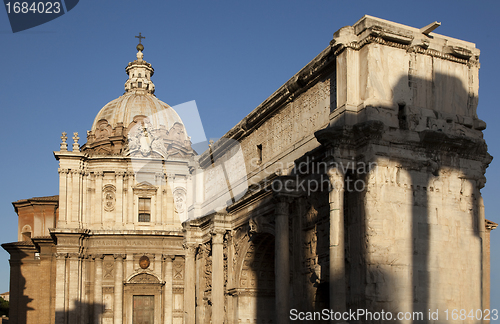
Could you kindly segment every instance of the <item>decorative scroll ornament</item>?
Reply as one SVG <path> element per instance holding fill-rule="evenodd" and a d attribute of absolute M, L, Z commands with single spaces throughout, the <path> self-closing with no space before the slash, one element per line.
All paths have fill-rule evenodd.
<path fill-rule="evenodd" d="M 111 212 L 115 209 L 116 201 L 116 190 L 114 186 L 112 185 L 105 185 L 103 189 L 104 210 L 107 212 Z"/>
<path fill-rule="evenodd" d="M 175 208 L 175 212 L 179 214 L 181 214 L 185 212 L 186 208 L 186 191 L 182 188 L 176 188 L 173 193 Z"/>

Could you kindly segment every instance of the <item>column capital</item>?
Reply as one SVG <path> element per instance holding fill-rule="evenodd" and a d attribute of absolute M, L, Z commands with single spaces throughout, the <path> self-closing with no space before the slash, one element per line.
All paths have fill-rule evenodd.
<path fill-rule="evenodd" d="M 198 244 L 196 243 L 183 243 L 183 248 L 186 250 L 187 254 L 194 255 L 196 252 L 196 248 L 197 250 Z"/>
<path fill-rule="evenodd" d="M 168 262 L 172 262 L 175 258 L 175 255 L 173 255 L 163 254 L 162 257 L 162 259 Z"/>
<path fill-rule="evenodd" d="M 67 254 L 69 259 L 79 259 L 83 256 L 79 253 L 69 253 Z"/>
<path fill-rule="evenodd" d="M 68 257 L 68 253 L 56 253 L 53 255 L 57 258 L 55 259 L 66 259 Z"/>
<path fill-rule="evenodd" d="M 104 254 L 94 254 L 90 255 L 91 258 L 97 261 L 98 260 L 102 260 L 104 258 Z"/>
<path fill-rule="evenodd" d="M 223 243 L 224 235 L 226 232 L 226 230 L 225 229 L 217 228 L 213 228 L 210 232 L 210 233 L 212 237 L 212 244 L 221 244 Z"/>
<path fill-rule="evenodd" d="M 289 213 L 289 209 L 290 203 L 294 200 L 290 197 L 285 195 L 281 195 L 274 197 L 275 203 L 275 216 L 284 216 L 288 217 Z"/>
<path fill-rule="evenodd" d="M 121 261 L 126 258 L 126 254 L 113 254 L 114 259 L 117 260 L 121 260 Z"/>
<path fill-rule="evenodd" d="M 336 190 L 343 190 L 344 188 L 344 180 L 345 174 L 339 168 L 335 167 L 332 167 L 327 170 L 327 175 L 328 175 L 331 187 L 332 188 Z"/>
<path fill-rule="evenodd" d="M 295 198 L 302 196 L 304 193 L 305 188 L 300 184 L 300 180 L 298 175 L 283 175 L 275 178 L 271 184 L 271 188 L 275 197 L 286 196 L 286 197 Z"/>

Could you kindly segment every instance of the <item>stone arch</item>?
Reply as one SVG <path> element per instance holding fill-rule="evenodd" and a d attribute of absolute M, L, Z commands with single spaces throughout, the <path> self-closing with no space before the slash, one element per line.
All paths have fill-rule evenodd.
<path fill-rule="evenodd" d="M 236 316 L 241 322 L 252 321 L 256 319 L 259 321 L 274 321 L 275 313 L 275 300 L 274 293 L 275 281 L 274 266 L 275 258 L 274 254 L 275 246 L 275 241 L 274 236 L 268 233 L 253 234 L 251 240 L 241 242 L 241 252 L 237 263 L 236 280 L 237 312 Z"/>
<path fill-rule="evenodd" d="M 251 240 L 247 242 L 243 248 L 244 253 L 242 253 L 237 272 L 237 287 L 242 288 L 252 288 L 257 286 L 257 279 L 261 287 L 264 280 L 266 282 L 271 280 L 273 283 L 273 291 L 274 289 L 274 236 L 266 233 L 260 234 L 254 235 Z M 264 284 L 263 287 L 267 287 Z"/>

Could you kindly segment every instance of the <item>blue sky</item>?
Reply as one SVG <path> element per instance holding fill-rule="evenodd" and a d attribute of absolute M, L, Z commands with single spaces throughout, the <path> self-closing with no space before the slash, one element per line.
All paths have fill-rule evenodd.
<path fill-rule="evenodd" d="M 436 20 L 442 22 L 436 33 L 474 42 L 481 51 L 480 84 L 478 114 L 489 126 L 484 132 L 490 154 L 495 157 L 486 174 L 488 181 L 482 192 L 485 201 L 487 218 L 500 224 L 499 176 L 500 172 L 500 114 L 497 107 L 498 81 L 500 72 L 498 32 L 500 28 L 500 1 L 410 1 L 296 1 L 205 1 L 123 0 L 119 1 L 81 1 L 72 11 L 48 23 L 16 34 L 12 33 L 5 10 L 0 9 L 0 39 L 2 43 L 0 77 L 0 108 L 4 122 L 0 128 L 2 156 L 1 160 L 0 213 L 2 220 L 0 239 L 2 243 L 17 240 L 17 217 L 10 202 L 20 199 L 58 194 L 58 164 L 51 153 L 59 147 L 61 132 L 80 132 L 81 144 L 97 113 L 105 104 L 121 95 L 127 77 L 124 70 L 128 62 L 135 59 L 138 32 L 146 35 L 144 57 L 155 69 L 154 81 L 158 98 L 172 106 L 195 99 L 208 138 L 220 137 L 277 89 L 328 45 L 334 32 L 344 26 L 353 24 L 366 14 L 420 28 Z M 492 231 L 492 308 L 500 308 L 500 230 Z M 8 252 L 0 250 L 0 292 L 9 291 Z"/>

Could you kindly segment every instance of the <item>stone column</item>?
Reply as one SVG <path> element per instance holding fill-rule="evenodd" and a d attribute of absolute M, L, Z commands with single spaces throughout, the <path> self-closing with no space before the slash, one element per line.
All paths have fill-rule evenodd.
<path fill-rule="evenodd" d="M 77 323 L 80 316 L 80 303 L 79 284 L 81 279 L 80 272 L 80 257 L 81 257 L 79 253 L 68 253 L 69 272 L 69 276 L 68 280 L 69 288 L 69 294 L 68 298 L 69 304 L 69 323 Z"/>
<path fill-rule="evenodd" d="M 80 311 L 81 313 L 80 320 L 80 324 L 85 324 L 89 323 L 89 317 L 88 319 L 89 309 L 89 304 L 90 302 L 88 288 L 88 284 L 89 284 L 88 280 L 89 256 L 87 255 L 82 255 L 81 264 L 81 301 L 82 303 Z"/>
<path fill-rule="evenodd" d="M 92 256 L 95 260 L 95 265 L 94 288 L 94 324 L 100 324 L 100 321 L 103 310 L 103 303 L 102 286 L 103 268 L 102 270 L 103 262 L 103 255 L 101 254 Z"/>
<path fill-rule="evenodd" d="M 346 311 L 345 270 L 344 226 L 344 175 L 336 168 L 328 169 L 328 174 L 331 186 L 331 190 L 329 194 L 330 216 L 330 235 L 329 258 L 329 281 L 330 309 L 338 312 L 342 312 Z"/>
<path fill-rule="evenodd" d="M 65 226 L 67 222 L 67 176 L 69 171 L 70 170 L 61 168 L 58 170 L 59 174 L 59 216 L 58 223 L 57 227 L 65 227 Z"/>
<path fill-rule="evenodd" d="M 289 205 L 290 199 L 285 196 L 281 195 L 276 198 L 277 202 L 275 206 L 275 289 L 276 315 L 276 324 L 284 324 L 289 323 L 289 290 L 290 278 L 289 255 L 289 221 L 288 217 L 289 213 Z"/>
<path fill-rule="evenodd" d="M 114 295 L 114 303 L 113 307 L 114 311 L 113 318 L 114 316 L 114 324 L 122 324 L 123 312 L 123 261 L 126 256 L 125 254 L 114 254 L 115 262 L 115 272 Z"/>
<path fill-rule="evenodd" d="M 221 229 L 214 229 L 211 234 L 212 236 L 212 323 L 223 323 L 224 319 L 224 277 L 223 254 L 223 240 L 225 231 Z"/>
<path fill-rule="evenodd" d="M 127 212 L 127 220 L 126 222 L 128 226 L 129 224 L 131 229 L 133 225 L 135 213 L 134 214 L 133 202 L 134 196 L 133 191 L 134 177 L 135 177 L 133 172 L 127 172 L 127 205 L 128 207 L 126 208 Z"/>
<path fill-rule="evenodd" d="M 103 192 L 102 194 L 103 184 L 103 177 L 104 173 L 101 171 L 97 171 L 99 172 L 95 172 L 95 187 L 96 185 L 95 192 L 94 200 L 95 208 L 95 214 L 96 224 L 102 224 L 103 220 L 102 216 L 102 200 Z"/>
<path fill-rule="evenodd" d="M 56 261 L 56 270 L 55 307 L 55 324 L 64 324 L 66 311 L 65 306 L 65 297 L 66 273 L 66 263 L 67 253 L 55 253 Z"/>
<path fill-rule="evenodd" d="M 195 324 L 195 278 L 196 274 L 195 269 L 195 265 L 196 243 L 184 243 L 185 255 L 185 269 L 184 292 L 184 298 L 185 324 Z"/>
<path fill-rule="evenodd" d="M 173 300 L 172 278 L 173 274 L 173 266 L 172 262 L 175 257 L 176 256 L 164 255 L 164 267 L 165 265 L 164 278 L 165 283 L 164 290 L 164 324 L 172 324 L 173 318 L 173 306 L 172 308 Z"/>
<path fill-rule="evenodd" d="M 66 189 L 66 204 L 67 202 L 66 209 L 66 224 L 70 224 L 70 227 L 73 220 L 73 174 L 74 170 L 72 169 L 71 168 L 68 172 L 67 176 Z"/>
<path fill-rule="evenodd" d="M 169 173 L 168 175 L 167 173 L 167 192 L 166 197 L 167 205 L 166 203 L 167 221 L 167 225 L 171 225 L 175 224 L 175 212 L 174 214 L 175 208 L 173 195 L 174 185 L 174 175 Z"/>
<path fill-rule="evenodd" d="M 155 179 L 157 184 L 159 184 L 157 192 L 154 201 L 155 199 L 155 205 L 154 220 L 152 219 L 153 220 L 155 225 L 163 225 L 162 212 L 162 185 L 164 182 L 163 173 L 157 172 L 155 174 Z"/>
<path fill-rule="evenodd" d="M 84 227 L 91 223 L 90 216 L 90 208 L 91 204 L 90 204 L 88 191 L 90 187 L 89 174 L 91 174 L 87 171 L 86 170 L 83 174 L 83 183 L 82 192 L 83 196 L 82 201 L 83 201 L 82 205 L 82 209 L 81 224 Z"/>
<path fill-rule="evenodd" d="M 124 217 L 123 208 L 123 190 L 124 176 L 124 172 L 122 171 L 116 171 L 115 173 L 116 185 L 116 217 L 115 219 L 117 223 L 121 226 L 126 222 Z"/>
<path fill-rule="evenodd" d="M 72 200 L 71 219 L 71 223 L 76 224 L 80 223 L 81 203 L 81 197 L 80 193 L 81 187 L 81 181 L 82 171 L 78 169 L 71 171 L 72 185 Z"/>

